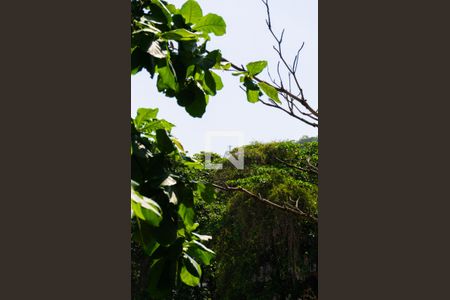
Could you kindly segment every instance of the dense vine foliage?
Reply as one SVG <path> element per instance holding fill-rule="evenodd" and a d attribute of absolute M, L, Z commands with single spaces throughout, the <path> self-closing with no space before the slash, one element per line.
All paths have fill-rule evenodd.
<path fill-rule="evenodd" d="M 199 227 L 204 233 L 214 236 L 211 246 L 218 253 L 211 266 L 205 269 L 203 276 L 204 285 L 193 290 L 181 289 L 173 299 L 317 299 L 318 242 L 317 221 L 305 217 L 301 217 L 256 201 L 247 194 L 238 191 L 232 192 L 225 191 L 217 193 L 217 200 L 209 202 L 200 200 L 196 203 L 195 208 L 201 222 Z M 240 186 L 273 200 L 277 203 L 294 202 L 304 211 L 314 215 L 318 214 L 318 176 L 314 171 L 306 168 L 308 159 L 312 165 L 317 165 L 318 151 L 318 142 L 307 141 L 312 138 L 305 138 L 300 142 L 280 142 L 264 144 L 256 143 L 245 147 L 245 156 L 246 166 L 245 170 L 238 170 L 225 160 L 217 155 L 213 155 L 213 162 L 222 163 L 224 167 L 220 170 L 199 170 L 197 176 L 203 180 L 224 185 Z M 204 154 L 196 154 L 197 159 L 202 160 Z M 291 166 L 305 167 L 303 171 Z M 283 157 L 282 163 L 277 159 Z"/>

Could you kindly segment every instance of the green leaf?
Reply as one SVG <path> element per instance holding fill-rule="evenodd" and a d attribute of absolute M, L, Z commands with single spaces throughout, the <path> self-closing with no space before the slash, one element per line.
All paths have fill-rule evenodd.
<path fill-rule="evenodd" d="M 258 85 L 265 94 L 271 99 L 277 103 L 281 104 L 281 101 L 279 100 L 278 91 L 272 86 L 264 82 L 259 82 Z"/>
<path fill-rule="evenodd" d="M 194 77 L 195 75 L 196 66 L 195 65 L 191 65 L 186 68 L 186 79 L 191 78 L 189 77 Z"/>
<path fill-rule="evenodd" d="M 211 259 L 213 259 L 215 255 L 214 251 L 211 250 L 201 243 L 197 241 L 193 241 L 189 243 L 189 246 L 187 252 L 188 254 L 201 261 L 201 262 L 206 265 L 210 265 Z"/>
<path fill-rule="evenodd" d="M 170 89 L 174 91 L 178 90 L 177 89 L 177 85 L 176 78 L 174 74 L 169 66 L 165 66 L 163 67 L 158 67 L 157 70 L 158 74 L 159 74 L 157 82 L 158 91 L 163 91 L 166 89 Z"/>
<path fill-rule="evenodd" d="M 171 13 L 167 7 L 159 0 L 151 0 L 151 4 L 149 6 L 152 18 L 153 17 L 157 21 L 161 22 L 166 25 L 169 26 L 172 21 Z"/>
<path fill-rule="evenodd" d="M 267 61 L 254 61 L 256 62 L 252 62 L 246 65 L 247 70 L 250 76 L 255 76 L 262 72 L 267 66 Z"/>
<path fill-rule="evenodd" d="M 246 94 L 247 96 L 247 100 L 252 103 L 255 103 L 259 101 L 259 91 L 258 91 L 247 89 Z"/>
<path fill-rule="evenodd" d="M 180 29 L 176 29 L 171 31 L 165 32 L 164 33 L 160 35 L 160 38 L 167 40 L 186 41 L 193 41 L 198 40 L 198 36 L 194 33 L 182 28 Z"/>
<path fill-rule="evenodd" d="M 212 74 L 209 70 L 206 70 L 204 76 L 204 82 L 203 87 L 205 91 L 206 92 L 210 95 L 216 95 L 217 90 L 216 83 L 216 82 Z"/>
<path fill-rule="evenodd" d="M 184 19 L 187 24 L 192 24 L 196 23 L 202 18 L 203 14 L 202 10 L 200 6 L 196 1 L 192 0 L 188 0 L 188 1 L 184 3 L 180 10 L 180 12 Z"/>
<path fill-rule="evenodd" d="M 188 230 L 190 230 L 194 224 L 194 219 L 195 213 L 193 208 L 187 206 L 183 203 L 182 202 L 179 206 L 178 213 L 183 221 L 183 222 Z"/>
<path fill-rule="evenodd" d="M 167 131 L 168 132 L 172 131 L 171 130 L 175 125 L 162 119 L 160 120 L 154 120 L 147 123 L 142 127 L 138 129 L 143 133 L 151 134 L 152 135 L 155 131 L 159 129 L 163 129 Z"/>
<path fill-rule="evenodd" d="M 215 73 L 216 72 L 210 71 L 211 74 L 214 79 L 214 80 L 216 84 L 216 89 L 217 91 L 222 89 L 223 87 L 224 86 L 220 76 Z"/>
<path fill-rule="evenodd" d="M 221 66 L 223 68 L 221 69 L 227 70 L 231 68 L 231 63 L 226 63 Z"/>
<path fill-rule="evenodd" d="M 210 52 L 200 61 L 199 65 L 204 69 L 208 69 L 213 68 L 216 64 L 220 63 L 222 59 L 222 55 L 220 51 L 221 50 L 215 50 Z"/>
<path fill-rule="evenodd" d="M 134 123 L 137 129 L 143 128 L 147 123 L 152 121 L 152 119 L 155 119 L 159 111 L 158 107 L 154 109 L 148 108 L 139 108 L 137 111 L 137 115 L 135 119 L 134 118 Z"/>
<path fill-rule="evenodd" d="M 159 130 L 156 130 L 156 142 L 158 147 L 162 152 L 169 153 L 175 150 L 175 147 L 172 141 L 169 137 L 166 131 L 161 129 L 157 129 Z"/>
<path fill-rule="evenodd" d="M 254 83 L 250 78 L 246 77 L 244 80 L 244 85 L 246 88 L 246 90 L 247 100 L 252 103 L 255 103 L 259 101 L 260 91 L 259 86 Z"/>
<path fill-rule="evenodd" d="M 176 139 L 172 137 L 172 140 L 173 142 L 176 146 L 181 152 L 185 152 L 184 148 L 179 140 Z"/>
<path fill-rule="evenodd" d="M 226 24 L 222 17 L 218 15 L 210 13 L 198 20 L 198 21 L 193 27 L 194 30 L 209 33 L 213 33 L 217 36 L 225 35 L 226 31 Z"/>
<path fill-rule="evenodd" d="M 196 82 L 192 82 L 181 91 L 181 92 L 176 95 L 177 101 L 179 105 L 185 107 L 186 111 L 193 117 L 202 117 L 206 109 L 207 103 L 207 99 L 205 94 L 203 90 L 198 86 Z"/>
<path fill-rule="evenodd" d="M 166 4 L 166 8 L 168 9 L 171 14 L 175 14 L 179 11 L 178 10 L 175 5 L 171 4 Z"/>
<path fill-rule="evenodd" d="M 183 264 L 181 269 L 180 276 L 181 279 L 186 285 L 193 286 L 193 287 L 198 285 L 200 281 L 201 273 L 201 269 L 199 264 L 192 258 L 188 255 L 186 253 L 183 257 Z"/>
<path fill-rule="evenodd" d="M 134 213 L 137 217 L 145 221 L 149 224 L 153 226 L 158 226 L 162 220 L 162 211 L 159 205 L 154 201 L 137 193 L 132 187 L 131 189 L 131 206 Z"/>

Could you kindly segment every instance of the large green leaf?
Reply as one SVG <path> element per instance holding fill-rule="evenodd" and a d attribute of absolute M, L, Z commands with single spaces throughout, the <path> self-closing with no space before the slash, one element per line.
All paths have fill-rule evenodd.
<path fill-rule="evenodd" d="M 184 19 L 187 24 L 192 24 L 196 23 L 202 18 L 203 14 L 202 10 L 199 4 L 194 0 L 188 0 L 188 1 L 184 3 L 180 10 L 180 12 Z"/>
<path fill-rule="evenodd" d="M 209 33 L 213 33 L 217 36 L 225 35 L 226 31 L 226 24 L 222 17 L 218 15 L 210 13 L 198 20 L 198 21 L 193 27 L 194 30 Z"/>
<path fill-rule="evenodd" d="M 198 40 L 198 35 L 185 29 L 180 28 L 182 29 L 176 29 L 171 31 L 165 32 L 159 36 L 161 37 L 160 38 L 167 40 L 184 41 L 193 41 Z"/>
<path fill-rule="evenodd" d="M 176 96 L 179 105 L 183 106 L 190 115 L 194 117 L 202 117 L 206 109 L 207 103 L 207 99 L 205 94 L 203 90 L 198 86 L 196 82 L 193 81 L 180 92 Z"/>
<path fill-rule="evenodd" d="M 214 251 L 211 250 L 201 243 L 197 241 L 193 241 L 188 244 L 188 248 L 187 253 L 197 259 L 201 261 L 204 265 L 209 265 L 211 261 L 214 257 L 215 255 Z"/>
<path fill-rule="evenodd" d="M 159 111 L 158 107 L 154 109 L 148 108 L 138 108 L 136 118 L 134 119 L 134 123 L 136 127 L 138 130 L 144 127 L 147 123 L 152 121 L 152 119 L 155 119 Z"/>
<path fill-rule="evenodd" d="M 279 100 L 278 91 L 272 86 L 264 82 L 259 82 L 258 85 L 265 94 L 271 99 L 277 103 L 281 104 L 281 101 Z"/>
<path fill-rule="evenodd" d="M 195 213 L 193 208 L 187 206 L 183 203 L 182 202 L 179 206 L 178 213 L 183 221 L 183 222 L 188 230 L 192 229 L 192 227 L 194 224 L 194 219 Z"/>
<path fill-rule="evenodd" d="M 212 74 L 209 70 L 206 70 L 204 76 L 204 82 L 203 87 L 205 91 L 206 92 L 210 95 L 216 95 L 217 91 L 216 82 Z"/>
<path fill-rule="evenodd" d="M 183 257 L 183 261 L 181 270 L 180 275 L 181 281 L 190 286 L 196 286 L 199 284 L 201 275 L 201 270 L 200 266 L 193 258 L 186 254 Z"/>
<path fill-rule="evenodd" d="M 161 67 L 157 67 L 157 71 L 159 75 L 158 78 L 157 83 L 158 91 L 163 91 L 166 89 L 170 89 L 174 91 L 178 90 L 177 89 L 177 85 L 176 78 L 170 67 L 168 66 L 169 65 Z"/>
<path fill-rule="evenodd" d="M 248 63 L 246 66 L 248 72 L 250 76 L 255 76 L 262 72 L 267 66 L 267 61 L 256 61 L 254 62 Z"/>
<path fill-rule="evenodd" d="M 172 15 L 168 8 L 159 0 L 151 0 L 151 4 L 149 4 L 150 14 L 150 15 L 154 20 L 162 23 L 168 27 L 170 27 L 170 23 L 172 22 Z"/>
<path fill-rule="evenodd" d="M 247 97 L 247 100 L 251 103 L 255 103 L 259 101 L 259 91 L 257 90 L 247 89 L 246 93 Z"/>
<path fill-rule="evenodd" d="M 210 71 L 209 71 L 214 79 L 216 85 L 216 89 L 217 91 L 222 89 L 223 87 L 224 86 L 220 76 L 215 73 L 216 72 Z"/>
<path fill-rule="evenodd" d="M 217 91 L 222 89 L 223 88 L 223 84 L 221 78 L 217 74 L 212 71 L 209 70 L 205 70 L 204 78 L 203 83 L 203 87 L 206 93 L 213 96 L 216 95 Z"/>
<path fill-rule="evenodd" d="M 131 187 L 131 206 L 134 213 L 137 217 L 145 221 L 149 224 L 153 226 L 158 226 L 162 220 L 162 211 L 159 205 L 153 200 L 143 196 L 139 194 Z"/>

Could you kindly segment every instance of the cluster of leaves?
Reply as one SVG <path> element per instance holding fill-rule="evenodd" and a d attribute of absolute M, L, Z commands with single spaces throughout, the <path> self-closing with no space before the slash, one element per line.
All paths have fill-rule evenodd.
<path fill-rule="evenodd" d="M 214 256 L 214 252 L 202 244 L 212 237 L 194 232 L 200 224 L 195 222 L 194 204 L 198 201 L 210 201 L 214 199 L 215 195 L 212 187 L 196 181 L 190 175 L 189 171 L 203 166 L 186 156 L 180 143 L 169 134 L 174 124 L 157 118 L 158 109 L 146 109 L 140 108 L 135 119 L 131 119 L 131 192 L 132 246 L 140 248 L 134 250 L 140 261 L 134 263 L 133 277 L 134 282 L 140 282 L 145 288 L 135 288 L 133 299 L 151 299 L 165 298 L 180 281 L 189 286 L 197 286 L 200 282 L 202 271 L 200 264 L 209 265 Z"/>
<path fill-rule="evenodd" d="M 157 85 L 158 91 L 163 93 L 170 98 L 176 98 L 178 104 L 183 107 L 192 117 L 200 117 L 204 114 L 210 96 L 213 96 L 224 87 L 221 78 L 213 69 L 221 70 L 230 68 L 230 64 L 222 62 L 222 55 L 220 50 L 207 51 L 206 47 L 211 34 L 219 36 L 226 34 L 226 25 L 222 17 L 212 13 L 204 15 L 200 6 L 195 0 L 189 0 L 179 9 L 165 1 L 155 0 L 132 0 L 131 37 L 131 73 L 135 74 L 143 69 L 147 70 L 152 77 L 157 74 Z"/>
<path fill-rule="evenodd" d="M 240 82 L 244 85 L 246 92 L 248 102 L 254 103 L 258 102 L 260 98 L 263 94 L 266 94 L 268 98 L 277 103 L 282 104 L 279 98 L 278 91 L 274 86 L 255 77 L 262 72 L 268 65 L 267 61 L 262 60 L 260 61 L 251 62 L 247 64 L 245 69 L 239 68 L 239 71 L 233 73 L 234 76 L 240 76 Z"/>

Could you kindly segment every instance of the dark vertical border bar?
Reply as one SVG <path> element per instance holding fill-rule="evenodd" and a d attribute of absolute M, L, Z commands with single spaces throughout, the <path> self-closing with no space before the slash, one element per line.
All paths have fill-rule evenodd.
<path fill-rule="evenodd" d="M 2 268 L 0 299 L 130 299 L 129 206 L 128 196 L 130 172 L 129 161 L 130 73 L 129 49 L 130 41 L 129 25 L 130 3 L 126 1 L 30 1 L 26 2 L 2 2 L 1 14 L 2 50 L 1 56 L 2 66 L 1 90 L 2 186 L 0 198 L 6 207 L 1 208 Z"/>
<path fill-rule="evenodd" d="M 321 300 L 348 299 L 450 299 L 447 270 L 450 264 L 448 236 L 450 227 L 447 174 L 449 164 L 448 127 L 448 77 L 449 57 L 448 28 L 450 28 L 447 3 L 440 1 L 346 1 L 320 1 L 320 80 L 320 105 L 321 117 L 320 140 L 320 159 L 319 284 Z"/>

